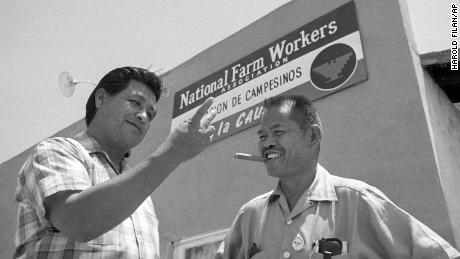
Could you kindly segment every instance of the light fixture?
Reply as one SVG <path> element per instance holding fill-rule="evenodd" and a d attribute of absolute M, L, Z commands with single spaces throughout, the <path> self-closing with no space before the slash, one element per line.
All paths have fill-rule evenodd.
<path fill-rule="evenodd" d="M 72 96 L 75 90 L 75 86 L 78 84 L 84 83 L 89 84 L 96 86 L 96 84 L 92 82 L 86 81 L 75 81 L 73 77 L 71 76 L 69 72 L 65 71 L 63 71 L 59 74 L 58 81 L 59 89 L 64 96 L 68 97 Z"/>

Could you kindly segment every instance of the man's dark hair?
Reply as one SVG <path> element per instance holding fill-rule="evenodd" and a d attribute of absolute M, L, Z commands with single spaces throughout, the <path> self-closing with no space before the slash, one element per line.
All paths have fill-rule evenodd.
<path fill-rule="evenodd" d="M 144 84 L 155 94 L 157 101 L 159 101 L 163 88 L 163 84 L 159 76 L 152 72 L 146 69 L 134 67 L 121 67 L 113 70 L 106 74 L 100 81 L 93 91 L 88 99 L 86 106 L 86 114 L 85 119 L 87 127 L 91 122 L 96 114 L 97 108 L 95 104 L 95 93 L 99 88 L 103 88 L 108 94 L 112 96 L 126 89 L 130 81 L 134 80 Z"/>
<path fill-rule="evenodd" d="M 267 109 L 274 107 L 279 107 L 284 105 L 288 105 L 291 107 L 290 114 L 290 118 L 295 121 L 296 121 L 300 128 L 305 129 L 314 124 L 321 126 L 320 118 L 316 109 L 312 102 L 306 97 L 299 95 L 278 95 L 264 100 L 263 105 L 264 108 Z"/>

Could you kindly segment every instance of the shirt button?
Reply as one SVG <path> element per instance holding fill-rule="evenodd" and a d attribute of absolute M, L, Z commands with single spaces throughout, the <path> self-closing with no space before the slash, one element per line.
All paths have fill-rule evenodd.
<path fill-rule="evenodd" d="M 290 219 L 285 223 L 289 225 L 292 224 L 292 220 Z"/>
<path fill-rule="evenodd" d="M 290 257 L 290 253 L 286 251 L 286 252 L 283 253 L 283 258 L 289 258 Z"/>

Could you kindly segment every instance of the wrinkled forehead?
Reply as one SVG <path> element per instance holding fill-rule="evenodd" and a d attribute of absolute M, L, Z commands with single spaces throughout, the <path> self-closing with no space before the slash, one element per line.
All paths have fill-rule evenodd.
<path fill-rule="evenodd" d="M 286 100 L 279 104 L 268 107 L 265 107 L 264 110 L 262 118 L 277 116 L 274 114 L 288 118 L 290 118 L 292 114 L 295 105 L 294 101 L 290 100 Z"/>
<path fill-rule="evenodd" d="M 153 105 L 156 104 L 157 98 L 156 100 L 156 95 L 154 94 L 152 90 L 142 83 L 137 81 L 131 81 L 127 88 L 129 96 L 137 97 L 145 99 L 145 101 L 149 102 Z"/>
<path fill-rule="evenodd" d="M 276 124 L 289 124 L 294 121 L 293 120 L 292 116 L 293 108 L 293 103 L 291 102 L 287 102 L 282 104 L 270 107 L 264 108 L 263 114 L 261 118 L 261 128 L 269 128 L 273 125 Z"/>

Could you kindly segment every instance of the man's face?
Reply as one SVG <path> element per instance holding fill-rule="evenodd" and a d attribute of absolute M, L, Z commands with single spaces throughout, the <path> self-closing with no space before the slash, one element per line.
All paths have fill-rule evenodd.
<path fill-rule="evenodd" d="M 126 89 L 119 93 L 112 96 L 105 94 L 102 102 L 100 102 L 97 112 L 98 118 L 103 121 L 105 136 L 105 140 L 114 143 L 122 148 L 126 148 L 130 149 L 137 145 L 142 141 L 150 126 L 151 122 L 155 116 L 156 112 L 156 96 L 145 84 L 131 79 Z M 98 100 L 96 100 L 97 105 L 98 107 Z"/>
<path fill-rule="evenodd" d="M 259 152 L 268 159 L 265 162 L 268 174 L 275 177 L 283 178 L 305 173 L 305 168 L 312 159 L 314 153 L 312 144 L 308 133 L 309 129 L 302 130 L 297 123 L 289 118 L 290 110 L 289 106 L 284 105 L 279 107 L 273 107 L 265 110 L 261 120 L 261 126 L 258 132 L 259 142 Z"/>

